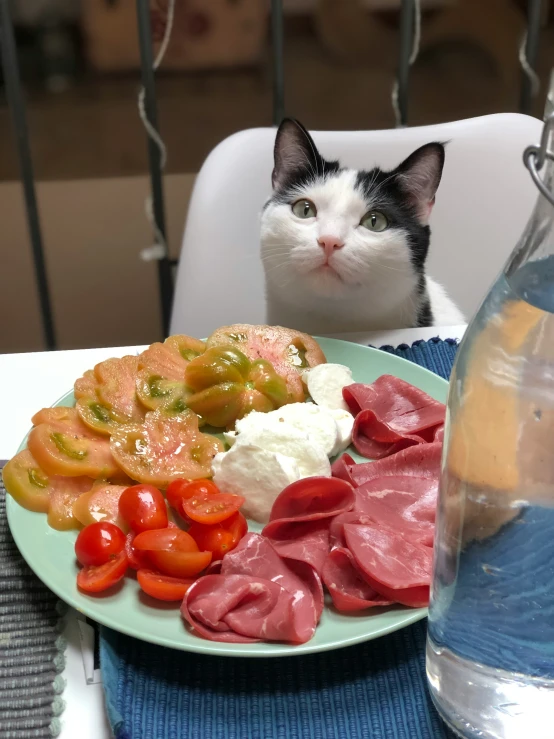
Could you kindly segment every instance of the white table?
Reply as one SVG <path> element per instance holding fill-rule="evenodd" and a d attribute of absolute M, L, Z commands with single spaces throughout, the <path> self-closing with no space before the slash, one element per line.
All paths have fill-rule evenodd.
<path fill-rule="evenodd" d="M 99 362 L 110 357 L 139 353 L 146 347 L 118 347 L 57 352 L 0 355 L 0 382 L 4 390 L 0 407 L 0 459 L 9 459 L 16 451 L 22 439 L 29 429 L 31 416 L 39 409 L 51 405 L 71 388 L 76 378 Z M 75 613 L 70 613 L 65 631 L 68 645 L 64 675 L 68 684 L 64 694 L 66 708 L 62 716 L 63 726 L 60 739 L 112 739 L 104 709 L 102 685 L 98 682 L 87 683 L 85 676 L 85 664 L 90 665 L 92 658 L 90 644 L 82 643 L 81 632 Z M 461 339 L 466 326 L 411 329 L 364 334 L 358 333 L 338 335 L 334 337 L 364 344 L 379 346 L 387 344 L 395 346 L 433 337 Z"/>

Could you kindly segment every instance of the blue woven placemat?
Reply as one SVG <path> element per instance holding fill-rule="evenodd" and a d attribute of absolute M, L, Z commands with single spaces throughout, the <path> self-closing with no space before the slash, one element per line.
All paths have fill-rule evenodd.
<path fill-rule="evenodd" d="M 145 643 L 101 627 L 101 666 L 108 714 L 116 739 L 451 739 L 452 735 L 441 722 L 428 695 L 425 674 L 425 645 L 426 625 L 423 621 L 385 637 L 349 648 L 301 657 L 254 659 L 219 658 L 176 651 Z M 448 379 L 457 348 L 455 340 L 435 340 L 381 349 L 421 365 Z"/>

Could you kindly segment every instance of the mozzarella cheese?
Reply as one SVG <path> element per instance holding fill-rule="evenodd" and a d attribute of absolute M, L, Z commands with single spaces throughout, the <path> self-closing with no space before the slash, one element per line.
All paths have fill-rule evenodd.
<path fill-rule="evenodd" d="M 348 411 L 339 409 L 329 410 L 328 411 L 333 417 L 337 425 L 338 432 L 337 441 L 330 454 L 330 456 L 334 456 L 342 452 L 351 444 L 352 438 L 352 433 L 354 422 L 354 416 Z"/>
<path fill-rule="evenodd" d="M 233 446 L 230 451 L 217 454 L 212 462 L 213 480 L 222 492 L 243 495 L 247 499 L 242 509 L 244 515 L 261 523 L 268 522 L 273 502 L 285 487 L 302 477 L 295 459 L 275 452 L 265 450 L 252 443 L 243 442 Z"/>
<path fill-rule="evenodd" d="M 318 365 L 303 372 L 302 377 L 310 395 L 315 403 L 320 406 L 330 409 L 335 409 L 348 410 L 348 407 L 343 398 L 342 389 L 354 382 L 351 370 L 346 366 L 338 364 L 327 363 Z"/>

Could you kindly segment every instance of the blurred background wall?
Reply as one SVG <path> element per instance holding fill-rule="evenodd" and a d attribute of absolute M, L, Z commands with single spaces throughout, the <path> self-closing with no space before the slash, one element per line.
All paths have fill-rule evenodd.
<path fill-rule="evenodd" d="M 161 337 L 156 266 L 139 260 L 139 252 L 152 241 L 144 213 L 144 198 L 148 191 L 145 134 L 136 109 L 140 77 L 134 0 L 12 0 L 19 56 L 27 98 L 28 118 L 59 348 L 145 343 Z M 177 257 L 193 178 L 209 151 L 226 136 L 246 127 L 271 125 L 272 107 L 269 11 L 268 0 L 177 0 L 173 35 L 157 83 L 160 126 L 169 154 L 165 184 L 169 239 L 172 255 Z M 399 0 L 287 0 L 285 6 L 285 110 L 313 129 L 362 129 L 394 126 L 391 94 L 399 48 Z M 409 124 L 419 125 L 518 109 L 521 75 L 517 51 L 525 29 L 526 0 L 423 0 L 422 45 L 410 79 Z M 0 352 L 41 350 L 43 343 L 13 136 L 0 73 Z M 538 69 L 543 91 L 554 61 L 554 3 L 544 0 Z M 161 40 L 167 15 L 167 0 L 151 0 L 151 23 L 155 45 Z M 545 94 L 537 96 L 533 113 L 541 117 Z"/>

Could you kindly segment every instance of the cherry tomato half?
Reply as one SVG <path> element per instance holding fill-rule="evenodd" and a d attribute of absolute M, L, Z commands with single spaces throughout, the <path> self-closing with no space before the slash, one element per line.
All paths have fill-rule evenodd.
<path fill-rule="evenodd" d="M 166 490 L 166 500 L 176 511 L 181 512 L 181 505 L 183 501 L 190 498 L 195 495 L 202 495 L 206 496 L 218 494 L 219 490 L 215 484 L 209 480 L 201 480 L 191 481 L 183 479 L 173 481 L 169 484 Z"/>
<path fill-rule="evenodd" d="M 134 540 L 137 535 L 132 530 L 126 535 L 125 548 L 130 568 L 136 570 L 149 567 L 146 552 L 138 550 L 134 547 Z"/>
<path fill-rule="evenodd" d="M 187 578 L 196 576 L 209 565 L 212 559 L 212 553 L 208 551 L 202 551 L 187 552 L 160 550 L 149 550 L 147 556 L 153 567 L 162 574 L 177 578 Z"/>
<path fill-rule="evenodd" d="M 97 593 L 105 590 L 112 586 L 124 577 L 128 567 L 128 559 L 124 550 L 113 559 L 102 565 L 97 567 L 92 566 L 83 567 L 79 572 L 77 576 L 77 584 L 79 589 L 88 593 Z"/>
<path fill-rule="evenodd" d="M 184 553 L 197 552 L 198 546 L 192 537 L 187 533 L 176 527 L 172 528 L 145 531 L 137 535 L 133 541 L 133 545 L 136 550 L 145 551 L 171 551 Z"/>
<path fill-rule="evenodd" d="M 239 511 L 221 523 L 212 525 L 201 524 L 194 522 L 189 529 L 188 532 L 196 542 L 200 550 L 212 552 L 213 557 L 213 561 L 220 560 L 228 552 L 234 549 L 247 531 L 247 521 Z"/>
<path fill-rule="evenodd" d="M 142 590 L 153 598 L 164 601 L 182 601 L 186 593 L 195 580 L 193 579 L 181 579 L 162 575 L 147 569 L 140 569 L 137 573 L 137 579 Z"/>
<path fill-rule="evenodd" d="M 141 484 L 127 488 L 119 498 L 119 512 L 122 517 L 136 533 L 154 529 L 161 529 L 167 527 L 168 523 L 167 507 L 162 493 L 151 485 Z"/>
<path fill-rule="evenodd" d="M 245 501 L 244 497 L 237 495 L 219 493 L 216 495 L 212 495 L 208 497 L 194 496 L 184 501 L 181 510 L 190 520 L 209 525 L 220 523 L 238 511 Z"/>
<path fill-rule="evenodd" d="M 125 535 L 121 529 L 113 523 L 100 521 L 88 525 L 80 531 L 75 544 L 75 555 L 82 566 L 100 566 L 115 558 L 125 548 Z"/>

